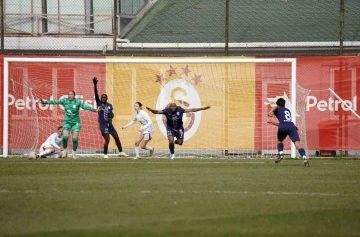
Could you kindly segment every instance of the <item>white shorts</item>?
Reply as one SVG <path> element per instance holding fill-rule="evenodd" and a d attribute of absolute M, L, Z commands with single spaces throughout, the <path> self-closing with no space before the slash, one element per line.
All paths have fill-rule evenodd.
<path fill-rule="evenodd" d="M 47 148 L 52 147 L 54 148 L 51 144 L 47 143 L 45 143 L 41 145 L 39 151 L 39 153 L 43 151 Z M 51 153 L 46 155 L 47 158 L 58 158 L 59 156 L 57 152 L 53 153 Z M 56 148 L 55 149 L 56 151 Z"/>
<path fill-rule="evenodd" d="M 151 131 L 144 131 L 143 133 L 144 137 L 143 140 L 151 140 L 154 134 L 154 131 L 149 132 Z"/>
<path fill-rule="evenodd" d="M 44 143 L 40 146 L 39 151 L 40 152 L 44 151 L 46 148 L 53 147 L 51 144 L 44 142 L 46 143 Z"/>

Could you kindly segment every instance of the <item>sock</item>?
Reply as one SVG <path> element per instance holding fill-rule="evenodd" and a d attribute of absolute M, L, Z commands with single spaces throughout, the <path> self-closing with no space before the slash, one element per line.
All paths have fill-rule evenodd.
<path fill-rule="evenodd" d="M 51 149 L 47 149 L 43 151 L 38 154 L 40 157 L 51 153 Z"/>
<path fill-rule="evenodd" d="M 152 150 L 153 148 L 149 146 L 146 146 L 145 150 Z"/>
<path fill-rule="evenodd" d="M 278 151 L 281 155 L 283 151 L 283 143 L 278 143 L 277 146 Z"/>
<path fill-rule="evenodd" d="M 135 146 L 135 152 L 136 156 L 139 156 L 139 146 Z"/>
<path fill-rule="evenodd" d="M 66 149 L 67 149 L 68 142 L 68 138 L 69 138 L 67 135 L 63 135 L 62 141 L 63 143 L 63 148 Z"/>
<path fill-rule="evenodd" d="M 105 134 L 104 136 L 103 134 L 104 142 L 103 149 L 104 155 L 107 155 L 108 153 L 108 146 L 110 141 L 110 137 L 109 134 Z"/>
<path fill-rule="evenodd" d="M 104 149 L 104 154 L 107 155 L 108 151 L 108 143 L 104 143 L 104 147 L 103 151 Z"/>
<path fill-rule="evenodd" d="M 72 138 L 73 151 L 76 151 L 78 147 L 78 138 Z"/>
<path fill-rule="evenodd" d="M 122 146 L 120 140 L 121 139 L 115 139 L 115 142 L 117 147 L 120 153 L 121 152 L 124 150 L 122 150 Z"/>
<path fill-rule="evenodd" d="M 173 155 L 174 153 L 174 147 L 175 149 L 174 143 L 169 143 L 169 149 L 171 154 Z"/>
<path fill-rule="evenodd" d="M 304 149 L 302 148 L 301 147 L 298 151 L 301 157 L 304 158 L 305 157 L 306 159 L 306 154 Z"/>

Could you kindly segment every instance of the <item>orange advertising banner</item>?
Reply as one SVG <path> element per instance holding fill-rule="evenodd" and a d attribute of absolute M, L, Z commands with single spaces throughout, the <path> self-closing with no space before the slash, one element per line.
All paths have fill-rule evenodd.
<path fill-rule="evenodd" d="M 115 124 L 118 129 L 132 120 L 134 114 L 133 105 L 137 100 L 146 107 L 161 110 L 165 108 L 168 103 L 173 102 L 184 108 L 199 108 L 207 106 L 211 106 L 210 110 L 187 114 L 183 117 L 185 133 L 186 149 L 209 149 L 213 150 L 234 149 L 243 149 L 252 150 L 254 146 L 254 120 L 255 116 L 253 112 L 255 77 L 255 64 L 249 64 L 190 64 L 107 64 L 106 71 L 106 77 L 108 88 L 107 93 L 113 95 L 111 99 L 116 111 Z M 153 115 L 148 111 L 155 125 L 156 133 L 151 142 L 161 149 L 167 149 L 168 145 L 167 140 L 166 129 L 162 115 Z M 140 125 L 138 124 L 122 132 L 122 138 L 125 144 L 133 144 Z"/>

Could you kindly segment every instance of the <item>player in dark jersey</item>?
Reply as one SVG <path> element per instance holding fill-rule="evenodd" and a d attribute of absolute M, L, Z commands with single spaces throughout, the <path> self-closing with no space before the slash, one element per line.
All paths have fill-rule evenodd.
<path fill-rule="evenodd" d="M 174 149 L 175 151 L 175 144 L 182 145 L 183 143 L 184 135 L 184 131 L 182 118 L 184 113 L 195 112 L 197 112 L 201 110 L 206 110 L 210 108 L 210 106 L 200 108 L 184 109 L 179 106 L 176 105 L 176 103 L 170 103 L 168 108 L 166 108 L 162 110 L 155 110 L 148 107 L 145 107 L 154 114 L 163 114 L 166 116 L 167 122 L 166 126 L 168 139 L 169 143 L 169 148 L 171 155 L 171 160 L 175 159 Z M 174 138 L 175 136 L 177 140 L 174 143 Z"/>
<path fill-rule="evenodd" d="M 119 151 L 119 156 L 124 157 L 128 157 L 128 155 L 127 154 L 123 152 L 121 143 L 117 132 L 112 123 L 112 120 L 114 116 L 112 104 L 108 103 L 107 101 L 108 97 L 105 93 L 101 95 L 101 100 L 100 100 L 97 89 L 97 81 L 98 83 L 97 77 L 94 77 L 93 79 L 95 98 L 97 105 L 97 107 L 101 107 L 101 108 L 98 112 L 98 121 L 100 126 L 100 130 L 102 135 L 104 139 L 104 158 L 108 159 L 109 158 L 107 154 L 108 152 L 108 147 L 110 140 L 110 133 L 114 139 Z"/>
<path fill-rule="evenodd" d="M 268 116 L 272 117 L 274 115 L 276 116 L 279 122 L 278 123 L 271 121 L 267 122 L 269 123 L 278 126 L 277 138 L 278 140 L 277 148 L 279 152 L 275 161 L 275 163 L 279 163 L 283 158 L 283 140 L 288 136 L 297 148 L 300 155 L 304 161 L 304 165 L 310 167 L 309 161 L 303 148 L 300 144 L 300 140 L 297 128 L 292 121 L 291 113 L 289 109 L 285 108 L 285 104 L 286 102 L 283 98 L 279 98 L 276 102 L 276 106 L 269 111 Z"/>

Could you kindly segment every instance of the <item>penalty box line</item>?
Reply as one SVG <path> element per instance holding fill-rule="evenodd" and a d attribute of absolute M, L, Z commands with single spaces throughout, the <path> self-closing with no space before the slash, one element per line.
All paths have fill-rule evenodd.
<path fill-rule="evenodd" d="M 349 196 L 349 195 L 337 193 L 327 193 L 305 192 L 285 192 L 263 191 L 258 192 L 254 191 L 239 191 L 219 190 L 209 191 L 191 190 L 189 191 L 183 190 L 155 191 L 150 190 L 134 191 L 130 191 L 118 190 L 115 192 L 128 193 L 151 194 L 159 194 L 163 193 L 170 194 L 216 194 L 239 195 L 273 195 L 304 196 Z M 13 190 L 1 189 L 0 193 L 21 193 L 30 194 L 46 192 L 48 193 L 52 191 L 54 192 L 67 193 L 83 194 L 84 193 L 95 193 L 94 191 L 86 190 L 80 190 L 76 191 L 72 190 L 65 190 L 51 189 L 42 191 L 36 190 Z M 357 196 L 359 195 L 354 195 Z"/>

